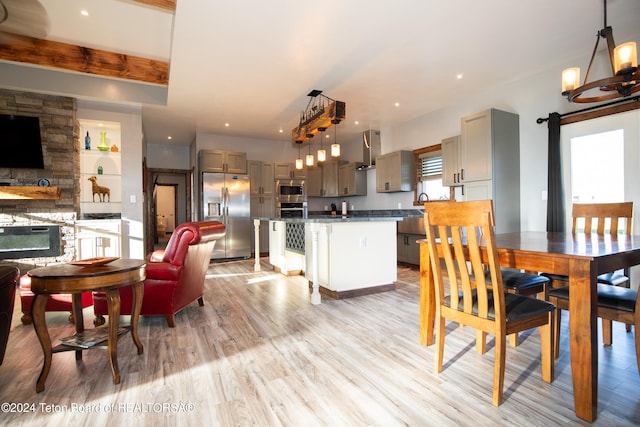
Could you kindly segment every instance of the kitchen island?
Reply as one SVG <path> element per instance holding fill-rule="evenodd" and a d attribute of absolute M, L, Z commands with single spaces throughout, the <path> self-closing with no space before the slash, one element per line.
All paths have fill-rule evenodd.
<path fill-rule="evenodd" d="M 321 300 L 320 293 L 333 298 L 344 298 L 358 296 L 376 292 L 394 290 L 397 277 L 397 250 L 396 239 L 397 221 L 401 221 L 403 217 L 385 216 L 311 216 L 307 218 L 254 218 L 256 247 L 259 247 L 259 229 L 261 222 L 269 221 L 269 244 L 270 262 L 274 268 L 285 274 L 292 272 L 303 272 L 312 287 L 311 304 L 319 304 Z M 255 270 L 260 271 L 259 254 L 256 254 Z"/>

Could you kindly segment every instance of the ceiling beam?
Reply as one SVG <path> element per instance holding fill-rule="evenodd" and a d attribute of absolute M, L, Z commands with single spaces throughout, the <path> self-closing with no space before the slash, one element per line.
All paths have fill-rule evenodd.
<path fill-rule="evenodd" d="M 10 44 L 0 44 L 0 59 L 5 60 L 55 68 L 113 78 L 132 80 L 161 85 L 168 85 L 169 69 L 169 63 L 140 57 L 111 52 L 63 43 L 19 36 L 15 36 Z"/>
<path fill-rule="evenodd" d="M 148 5 L 171 11 L 171 12 L 175 12 L 176 6 L 176 1 L 178 0 L 134 0 L 134 1 Z"/>

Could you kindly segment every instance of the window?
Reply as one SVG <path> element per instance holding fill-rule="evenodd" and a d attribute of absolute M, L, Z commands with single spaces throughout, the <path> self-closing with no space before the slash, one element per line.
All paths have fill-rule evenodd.
<path fill-rule="evenodd" d="M 442 166 L 443 162 L 440 144 L 434 146 L 413 150 L 416 175 L 415 178 L 414 205 L 420 205 L 428 200 L 432 200 L 447 199 L 451 198 L 449 187 L 442 187 Z"/>
<path fill-rule="evenodd" d="M 620 167 L 624 164 L 624 133 L 622 129 L 612 131 L 571 138 L 571 195 L 573 203 L 612 203 L 624 201 L 624 167 Z"/>

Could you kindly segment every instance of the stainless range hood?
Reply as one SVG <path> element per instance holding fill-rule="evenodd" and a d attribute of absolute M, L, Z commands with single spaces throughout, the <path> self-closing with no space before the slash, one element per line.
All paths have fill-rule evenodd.
<path fill-rule="evenodd" d="M 369 130 L 363 132 L 363 165 L 358 168 L 361 169 L 365 169 L 370 168 L 375 166 L 375 162 L 376 156 L 381 155 L 381 138 L 380 131 L 378 130 L 369 129 Z"/>

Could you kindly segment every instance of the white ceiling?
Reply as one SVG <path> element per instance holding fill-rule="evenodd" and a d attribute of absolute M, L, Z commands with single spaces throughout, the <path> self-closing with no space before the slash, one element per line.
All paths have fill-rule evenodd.
<path fill-rule="evenodd" d="M 464 100 L 465 96 L 542 70 L 579 65 L 585 71 L 591 51 L 604 21 L 602 0 L 445 0 L 324 0 L 320 2 L 293 0 L 252 1 L 178 0 L 175 14 L 127 0 L 39 0 L 46 9 L 50 24 L 46 39 L 171 62 L 166 105 L 143 104 L 143 127 L 147 143 L 169 143 L 166 136 L 173 135 L 172 144 L 190 144 L 198 131 L 287 141 L 309 99 L 306 94 L 313 89 L 321 89 L 326 96 L 346 102 L 346 118 L 337 131 L 345 138 L 366 129 L 387 127 Z M 608 0 L 608 24 L 613 27 L 616 43 L 634 40 L 640 45 L 640 0 Z M 73 96 L 90 98 L 96 94 L 66 93 Z M 89 10 L 90 17 L 80 16 L 81 9 Z M 560 92 L 560 76 L 555 84 Z"/>

